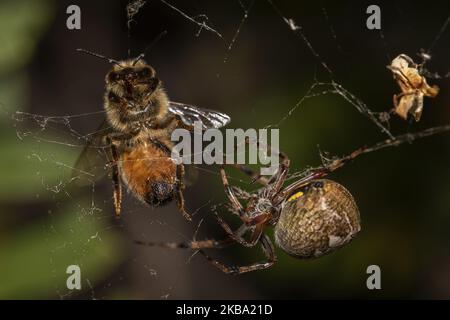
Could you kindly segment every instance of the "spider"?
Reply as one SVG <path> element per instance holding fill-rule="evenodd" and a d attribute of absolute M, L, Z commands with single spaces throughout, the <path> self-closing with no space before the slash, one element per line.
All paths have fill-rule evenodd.
<path fill-rule="evenodd" d="M 219 170 L 231 212 L 239 216 L 242 224 L 235 233 L 221 217 L 214 213 L 217 220 L 228 236 L 224 239 L 195 240 L 184 242 L 154 242 L 134 241 L 140 245 L 173 249 L 186 249 L 197 250 L 214 266 L 225 273 L 235 275 L 269 268 L 274 265 L 277 259 L 272 242 L 264 232 L 266 227 L 274 226 L 276 243 L 283 251 L 296 258 L 318 258 L 339 248 L 350 242 L 361 229 L 359 211 L 351 194 L 341 184 L 323 178 L 361 155 L 389 147 L 394 147 L 436 134 L 450 131 L 450 125 L 438 127 L 434 127 L 417 132 L 400 135 L 377 143 L 369 147 L 362 147 L 343 157 L 329 160 L 322 166 L 305 170 L 290 177 L 299 179 L 283 188 L 288 176 L 290 161 L 284 153 L 279 152 L 280 162 L 277 172 L 269 179 L 259 175 L 244 165 L 233 165 L 262 185 L 261 189 L 251 193 L 229 185 L 224 165 Z M 206 254 L 203 249 L 219 249 L 228 247 L 233 244 L 239 244 L 246 247 L 253 247 L 260 244 L 267 260 L 244 266 L 228 266 Z M 247 201 L 245 207 L 239 200 Z M 248 232 L 251 237 L 244 237 Z"/>
<path fill-rule="evenodd" d="M 218 222 L 227 234 L 227 238 L 219 241 L 215 240 L 192 241 L 187 243 L 149 243 L 135 240 L 137 244 L 170 248 L 181 248 L 197 250 L 206 257 L 209 262 L 225 273 L 233 275 L 270 268 L 277 260 L 273 245 L 270 239 L 264 232 L 267 227 L 271 226 L 275 227 L 275 241 L 278 246 L 290 255 L 299 258 L 317 258 L 347 244 L 360 230 L 360 218 L 358 209 L 352 195 L 341 185 L 331 180 L 321 179 L 364 151 L 358 150 L 347 157 L 337 160 L 322 168 L 313 171 L 301 179 L 287 186 L 283 187 L 289 172 L 290 160 L 284 153 L 279 152 L 280 162 L 277 172 L 269 179 L 259 175 L 246 166 L 237 164 L 233 165 L 252 178 L 254 182 L 261 184 L 262 188 L 253 193 L 249 193 L 234 186 L 230 186 L 224 164 L 220 169 L 220 174 L 228 201 L 228 207 L 231 212 L 239 216 L 242 223 L 241 227 L 235 232 L 218 214 L 214 213 Z M 262 248 L 267 261 L 260 262 L 245 266 L 227 266 L 206 254 L 202 249 L 223 248 L 232 244 L 239 244 L 246 247 L 253 247 L 259 244 Z M 246 206 L 242 204 L 240 200 L 246 200 Z M 249 237 L 244 237 L 248 233 Z"/>
<path fill-rule="evenodd" d="M 413 116 L 416 122 L 420 120 L 423 108 L 423 102 L 424 96 L 430 97 L 434 97 L 438 94 L 439 89 L 436 85 L 432 86 L 429 86 L 425 78 L 421 73 L 422 65 L 414 63 L 414 61 L 408 56 L 404 54 L 401 54 L 395 58 L 387 68 L 392 71 L 394 78 L 397 82 L 402 92 L 399 94 L 393 96 L 393 101 L 396 113 L 405 120 L 407 120 L 409 114 Z"/>

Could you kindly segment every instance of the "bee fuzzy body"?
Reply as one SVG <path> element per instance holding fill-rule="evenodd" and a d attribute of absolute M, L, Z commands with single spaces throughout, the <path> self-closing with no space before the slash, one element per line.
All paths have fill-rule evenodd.
<path fill-rule="evenodd" d="M 170 101 L 160 81 L 156 76 L 155 70 L 143 60 L 144 55 L 140 55 L 136 58 L 122 61 L 116 61 L 83 49 L 77 50 L 107 60 L 114 65 L 105 78 L 104 108 L 106 115 L 106 121 L 98 131 L 91 135 L 89 143 L 83 151 L 75 165 L 76 172 L 88 172 L 103 167 L 99 162 L 105 160 L 95 156 L 98 148 L 88 148 L 91 146 L 100 147 L 106 151 L 111 165 L 111 174 L 114 190 L 113 197 L 116 217 L 120 216 L 121 212 L 122 192 L 122 183 L 137 198 L 153 207 L 163 205 L 175 199 L 179 210 L 186 219 L 190 221 L 190 215 L 185 211 L 183 194 L 184 186 L 184 164 L 176 164 L 171 157 L 171 152 L 173 145 L 171 138 L 172 132 L 178 128 L 193 130 L 196 121 L 200 121 L 203 128 L 219 128 L 226 125 L 230 121 L 230 117 L 217 111 L 199 108 L 194 106 Z M 98 172 L 101 177 L 103 172 Z"/>
<path fill-rule="evenodd" d="M 104 98 L 104 105 L 108 122 L 119 136 L 123 135 L 125 139 L 119 139 L 115 142 L 118 152 L 117 165 L 120 179 L 134 196 L 143 202 L 155 207 L 170 203 L 183 187 L 179 180 L 177 166 L 171 158 L 172 143 L 170 140 L 171 132 L 179 126 L 179 122 L 168 110 L 169 100 L 156 75 L 154 69 L 142 61 L 127 60 L 119 62 L 120 66 L 115 66 L 106 76 L 106 90 Z"/>
<path fill-rule="evenodd" d="M 161 206 L 173 200 L 175 192 L 178 192 L 177 179 L 177 166 L 167 154 L 164 150 L 151 143 L 146 143 L 134 148 L 126 151 L 121 155 L 120 166 L 121 178 L 125 183 L 130 191 L 140 200 L 152 206 Z"/>
<path fill-rule="evenodd" d="M 164 122 L 169 115 L 168 110 L 169 100 L 153 68 L 141 61 L 135 63 L 132 60 L 120 62 L 120 66 L 115 66 L 106 76 L 106 89 L 104 97 L 104 106 L 108 121 L 113 128 L 120 132 L 128 133 L 133 132 L 140 128 L 143 128 L 143 124 L 149 125 Z"/>

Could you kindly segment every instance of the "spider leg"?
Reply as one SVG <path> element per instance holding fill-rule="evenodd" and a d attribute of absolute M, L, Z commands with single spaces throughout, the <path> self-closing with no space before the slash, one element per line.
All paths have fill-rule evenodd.
<path fill-rule="evenodd" d="M 151 247 L 158 247 L 168 249 L 189 249 L 193 250 L 208 249 L 220 249 L 225 248 L 231 245 L 236 243 L 235 240 L 229 237 L 224 239 L 218 240 L 213 239 L 201 240 L 195 240 L 194 236 L 194 240 L 190 241 L 178 242 L 152 242 L 137 240 L 134 241 L 134 243 L 139 245 Z M 240 236 L 246 232 L 248 228 L 243 224 L 236 232 L 237 235 Z"/>
<path fill-rule="evenodd" d="M 177 205 L 179 210 L 182 214 L 188 221 L 192 221 L 192 219 L 189 213 L 188 214 L 185 208 L 185 202 L 183 193 L 184 187 L 184 168 L 183 164 L 181 164 L 177 166 L 177 185 L 176 196 L 175 194 Z"/>
<path fill-rule="evenodd" d="M 254 171 L 254 170 L 244 165 L 240 164 L 230 164 L 241 171 L 245 174 L 252 178 L 252 182 L 257 182 L 262 185 L 266 187 L 269 183 L 268 179 L 266 177 L 262 176 Z"/>
<path fill-rule="evenodd" d="M 270 180 L 263 176 L 264 175 L 259 174 L 249 167 L 242 164 L 228 164 L 238 169 L 248 176 L 252 178 L 252 183 L 257 182 L 261 185 L 266 186 L 274 182 L 274 178 L 273 176 Z M 277 150 L 271 149 L 273 148 L 269 145 L 268 144 L 268 148 L 270 148 L 272 153 L 274 153 L 278 154 L 281 160 L 282 161 L 287 158 L 285 154 Z M 245 143 L 248 144 L 252 143 L 256 143 L 257 148 L 260 149 L 260 143 L 259 141 L 253 142 L 250 141 L 248 137 L 245 139 Z"/>
<path fill-rule="evenodd" d="M 146 242 L 138 240 L 135 240 L 134 243 L 140 245 L 151 247 L 158 247 L 168 249 L 189 249 L 193 250 L 208 249 L 220 249 L 225 248 L 235 243 L 234 239 L 229 238 L 221 240 L 213 240 L 215 239 L 206 240 L 179 242 Z"/>
<path fill-rule="evenodd" d="M 345 165 L 345 164 L 353 159 L 363 152 L 362 149 L 358 149 L 350 155 L 334 161 L 328 166 L 324 166 L 314 170 L 310 173 L 304 177 L 297 181 L 287 186 L 282 190 L 275 196 L 273 201 L 275 206 L 282 203 L 288 196 L 298 189 L 309 184 L 310 183 L 315 180 L 326 176 L 330 173 Z"/>
<path fill-rule="evenodd" d="M 244 233 L 241 234 L 238 232 L 235 233 L 227 223 L 216 213 L 214 213 L 219 224 L 224 230 L 231 239 L 245 247 L 252 247 L 256 245 L 262 233 L 264 224 L 262 223 L 258 224 L 253 232 L 252 236 L 250 241 L 248 241 L 244 238 L 243 237 Z"/>
<path fill-rule="evenodd" d="M 246 217 L 245 212 L 234 191 L 232 187 L 230 187 L 226 173 L 223 165 L 222 164 L 220 171 L 222 181 L 225 191 L 226 194 L 234 210 L 239 213 L 239 215 L 244 221 Z"/>
<path fill-rule="evenodd" d="M 231 187 L 237 198 L 245 200 L 247 200 L 251 198 L 251 194 L 248 192 L 236 186 L 231 186 Z"/>
<path fill-rule="evenodd" d="M 336 159 L 328 164 L 312 170 L 305 176 L 299 180 L 285 187 L 277 196 L 273 201 L 275 206 L 281 204 L 290 195 L 298 189 L 308 184 L 317 179 L 322 178 L 342 167 L 356 158 L 363 154 L 369 153 L 389 147 L 396 147 L 405 143 L 411 143 L 412 141 L 434 135 L 440 133 L 450 131 L 450 126 L 440 126 L 427 129 L 422 131 L 395 136 L 394 138 L 387 139 L 367 147 L 362 147 L 343 157 Z"/>
<path fill-rule="evenodd" d="M 279 179 L 279 175 L 282 174 L 282 168 L 279 168 L 276 174 L 272 176 L 269 180 L 260 174 L 258 174 L 252 171 L 253 182 L 254 181 L 259 181 L 263 179 L 265 180 L 264 186 L 270 185 Z M 286 154 L 278 150 L 273 149 L 270 145 L 267 145 L 267 148 L 271 150 L 271 154 L 278 154 L 281 163 L 280 167 L 285 166 L 289 167 L 289 162 L 290 162 Z M 260 149 L 260 143 L 257 139 L 256 144 L 257 148 Z M 251 143 L 248 137 L 245 140 L 246 144 L 250 144 Z"/>
<path fill-rule="evenodd" d="M 280 164 L 277 173 L 270 179 L 274 184 L 269 194 L 269 199 L 272 199 L 279 193 L 283 186 L 287 176 L 288 172 L 289 172 L 290 162 L 289 158 L 283 152 L 279 152 L 280 160 Z"/>
<path fill-rule="evenodd" d="M 223 272 L 227 274 L 233 275 L 237 275 L 245 273 L 254 271 L 267 269 L 271 267 L 277 260 L 275 253 L 274 248 L 270 240 L 267 235 L 262 235 L 259 241 L 262 247 L 264 253 L 267 260 L 262 262 L 258 262 L 250 265 L 244 266 L 227 266 L 221 262 L 211 257 L 201 250 L 199 252 L 214 266 Z"/>
<path fill-rule="evenodd" d="M 298 189 L 302 187 L 307 185 L 313 181 L 324 177 L 338 169 L 342 167 L 346 164 L 351 161 L 355 158 L 362 154 L 370 152 L 388 145 L 392 145 L 393 141 L 394 140 L 388 139 L 379 144 L 373 146 L 368 148 L 366 147 L 359 148 L 348 155 L 333 161 L 329 164 L 318 168 L 313 170 L 307 175 L 299 180 L 287 186 L 277 194 L 273 201 L 275 205 L 277 205 L 284 201 L 288 196 Z"/>

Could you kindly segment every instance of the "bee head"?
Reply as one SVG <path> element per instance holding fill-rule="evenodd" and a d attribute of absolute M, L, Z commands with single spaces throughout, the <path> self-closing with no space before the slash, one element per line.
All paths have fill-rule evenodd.
<path fill-rule="evenodd" d="M 136 63 L 132 62 L 135 60 L 129 61 L 123 61 L 118 65 L 114 65 L 113 69 L 108 73 L 106 77 L 106 81 L 108 84 L 120 82 L 126 82 L 133 85 L 140 84 L 144 84 L 149 83 L 151 79 L 155 78 L 156 73 L 154 69 L 141 60 Z"/>

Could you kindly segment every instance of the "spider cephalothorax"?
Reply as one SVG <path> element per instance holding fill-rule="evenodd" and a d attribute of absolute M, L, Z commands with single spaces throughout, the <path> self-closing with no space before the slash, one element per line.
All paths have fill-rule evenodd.
<path fill-rule="evenodd" d="M 269 217 L 270 217 L 277 211 L 274 207 L 272 203 L 269 198 L 263 197 L 253 196 L 249 201 L 245 209 L 247 218 L 246 222 L 248 226 L 254 225 L 263 221 L 267 221 Z"/>

